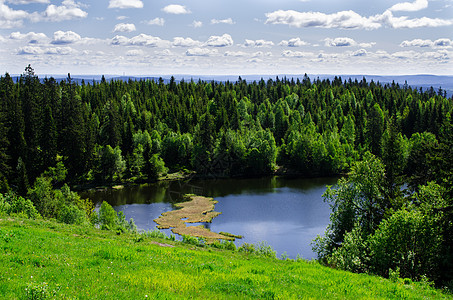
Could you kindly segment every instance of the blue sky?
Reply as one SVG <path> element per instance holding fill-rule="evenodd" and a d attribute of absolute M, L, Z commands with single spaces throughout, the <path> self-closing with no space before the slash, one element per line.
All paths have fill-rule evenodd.
<path fill-rule="evenodd" d="M 150 0 L 100 0 L 96 1 L 56 0 L 0 0 L 0 73 L 21 74 L 27 64 L 31 64 L 38 74 L 68 74 L 153 75 L 186 74 L 203 75 L 292 74 L 364 74 L 387 75 L 422 74 L 453 75 L 453 0 L 366 1 L 298 0 L 227 0 L 192 1 Z"/>

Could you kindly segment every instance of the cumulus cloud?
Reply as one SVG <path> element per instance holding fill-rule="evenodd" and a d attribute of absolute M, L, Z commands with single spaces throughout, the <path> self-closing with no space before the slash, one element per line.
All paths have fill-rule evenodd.
<path fill-rule="evenodd" d="M 112 39 L 110 43 L 113 45 L 137 46 L 160 47 L 165 47 L 169 45 L 170 44 L 168 41 L 160 39 L 159 37 L 156 37 L 144 34 L 140 34 L 129 39 L 128 37 L 118 35 L 113 38 Z"/>
<path fill-rule="evenodd" d="M 43 42 L 48 40 L 48 37 L 43 33 L 27 32 L 29 33 L 12 32 L 9 37 L 10 39 L 17 40 L 26 40 L 31 44 L 35 44 Z"/>
<path fill-rule="evenodd" d="M 447 38 L 442 38 L 434 41 L 427 39 L 428 40 L 416 39 L 410 41 L 408 40 L 403 41 L 400 45 L 402 47 L 420 47 L 441 48 L 449 48 L 453 46 L 453 41 Z"/>
<path fill-rule="evenodd" d="M 416 0 L 413 2 L 408 2 L 398 3 L 392 6 L 389 10 L 392 11 L 410 11 L 408 12 L 418 11 L 424 9 L 428 7 L 428 0 Z"/>
<path fill-rule="evenodd" d="M 242 57 L 248 55 L 246 52 L 240 51 L 226 51 L 224 54 L 224 56 L 229 57 L 227 56 L 232 57 Z"/>
<path fill-rule="evenodd" d="M 53 55 L 67 55 L 74 54 L 75 52 L 75 50 L 70 47 L 55 47 L 51 48 L 47 48 L 44 50 L 44 54 Z"/>
<path fill-rule="evenodd" d="M 65 31 L 67 32 L 61 31 L 56 31 L 54 34 L 54 35 L 53 39 L 51 43 L 54 44 L 69 44 L 77 42 L 81 40 L 82 39 L 80 35 L 72 31 Z"/>
<path fill-rule="evenodd" d="M 382 26 L 372 18 L 363 17 L 353 11 L 342 11 L 331 14 L 326 14 L 318 12 L 300 12 L 292 10 L 279 10 L 270 13 L 266 13 L 267 20 L 264 22 L 267 24 L 283 24 L 298 28 L 307 27 L 333 28 L 348 29 L 376 29 Z"/>
<path fill-rule="evenodd" d="M 226 19 L 211 19 L 211 24 L 227 24 L 232 25 L 236 23 L 231 19 L 233 18 L 228 18 Z"/>
<path fill-rule="evenodd" d="M 338 37 L 340 38 L 331 39 L 329 38 L 325 39 L 325 45 L 331 47 L 348 47 L 353 46 L 357 44 L 353 39 L 345 37 Z"/>
<path fill-rule="evenodd" d="M 215 55 L 219 52 L 215 49 L 211 49 L 196 47 L 197 48 L 192 48 L 187 50 L 185 54 L 187 55 L 185 56 L 210 56 Z"/>
<path fill-rule="evenodd" d="M 134 8 L 143 8 L 143 2 L 140 0 L 110 0 L 108 8 L 117 8 L 121 9 Z"/>
<path fill-rule="evenodd" d="M 306 57 L 311 55 L 311 53 L 304 52 L 298 51 L 286 50 L 284 51 L 283 51 L 281 55 L 284 57 L 288 58 L 292 58 L 294 57 L 299 58 Z"/>
<path fill-rule="evenodd" d="M 397 29 L 406 28 L 412 29 L 416 28 L 431 27 L 435 27 L 448 26 L 453 24 L 453 19 L 448 20 L 444 19 L 423 17 L 421 18 L 415 18 L 411 19 L 406 16 L 398 17 L 394 17 L 391 11 L 387 10 L 381 15 L 375 16 L 375 19 L 381 23 L 391 28 Z"/>
<path fill-rule="evenodd" d="M 118 20 L 124 20 L 130 18 L 127 16 L 119 16 L 115 18 Z"/>
<path fill-rule="evenodd" d="M 224 34 L 221 36 L 212 36 L 207 40 L 206 44 L 207 46 L 216 47 L 221 47 L 232 46 L 234 43 L 232 37 L 228 34 Z"/>
<path fill-rule="evenodd" d="M 265 14 L 267 18 L 265 24 L 283 24 L 291 27 L 302 28 L 312 27 L 325 28 L 354 29 L 362 29 L 371 30 L 380 28 L 384 26 L 395 29 L 404 28 L 436 27 L 452 25 L 453 19 L 444 19 L 423 17 L 410 19 L 408 16 L 394 17 L 392 11 L 387 10 L 382 14 L 378 14 L 374 16 L 364 17 L 351 10 L 347 11 L 342 11 L 330 14 L 326 14 L 319 12 L 300 12 L 292 10 L 279 10 Z"/>
<path fill-rule="evenodd" d="M 58 47 L 44 48 L 32 46 L 24 46 L 26 47 L 21 47 L 15 52 L 19 55 L 41 55 L 45 54 L 50 55 L 67 55 L 72 54 L 76 51 L 70 47 Z"/>
<path fill-rule="evenodd" d="M 142 50 L 138 49 L 132 49 L 134 50 L 130 50 L 126 52 L 126 56 L 143 56 L 144 54 L 144 52 Z"/>
<path fill-rule="evenodd" d="M 267 41 L 262 39 L 256 40 L 254 40 L 246 39 L 244 44 L 243 45 L 243 46 L 248 47 L 270 47 L 274 45 L 275 44 L 271 41 Z"/>
<path fill-rule="evenodd" d="M 44 21 L 57 22 L 85 18 L 87 17 L 88 13 L 84 11 L 80 8 L 80 4 L 72 0 L 64 0 L 61 6 L 49 5 L 46 9 L 41 15 L 35 14 L 31 16 L 32 21 L 40 21 L 42 20 Z"/>
<path fill-rule="evenodd" d="M 252 57 L 268 57 L 272 56 L 272 52 L 268 52 L 259 51 L 255 52 L 252 55 Z"/>
<path fill-rule="evenodd" d="M 153 19 L 148 21 L 145 21 L 145 24 L 151 25 L 164 26 L 165 20 L 163 18 L 159 18 L 157 17 Z"/>
<path fill-rule="evenodd" d="M 136 31 L 136 28 L 134 24 L 130 23 L 120 23 L 115 25 L 113 32 L 131 32 Z"/>
<path fill-rule="evenodd" d="M 20 10 L 14 10 L 9 7 L 6 5 L 1 1 L 0 2 L 0 28 L 5 29 L 13 28 L 22 26 L 23 22 L 24 19 L 29 17 L 29 15 L 26 11 Z"/>
<path fill-rule="evenodd" d="M 172 46 L 177 47 L 194 47 L 201 46 L 203 43 L 199 41 L 194 40 L 190 38 L 176 37 L 173 40 Z"/>
<path fill-rule="evenodd" d="M 325 41 L 325 45 L 329 47 L 345 47 L 358 46 L 364 48 L 369 48 L 375 45 L 376 44 L 375 42 L 365 43 L 358 43 L 354 40 L 350 38 L 346 37 L 340 37 L 333 39 L 327 38 L 323 41 Z"/>
<path fill-rule="evenodd" d="M 202 27 L 203 23 L 200 21 L 198 21 L 194 20 L 190 26 L 195 27 L 193 28 L 198 28 Z"/>
<path fill-rule="evenodd" d="M 182 5 L 172 4 L 166 6 L 161 10 L 165 12 L 165 13 L 174 14 L 187 14 L 191 13 L 190 10 L 189 10 L 184 6 Z"/>
<path fill-rule="evenodd" d="M 310 44 L 304 41 L 299 38 L 293 38 L 289 40 L 282 40 L 279 44 L 280 46 L 295 47 L 299 47 L 307 45 L 309 45 Z"/>
<path fill-rule="evenodd" d="M 352 53 L 352 56 L 358 57 L 365 56 L 369 53 L 364 49 L 359 49 L 361 50 L 358 50 Z"/>

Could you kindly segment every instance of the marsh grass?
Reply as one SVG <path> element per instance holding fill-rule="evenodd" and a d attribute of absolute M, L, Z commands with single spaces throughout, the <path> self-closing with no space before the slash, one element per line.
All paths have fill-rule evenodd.
<path fill-rule="evenodd" d="M 213 221 L 211 220 L 222 213 L 218 212 L 214 212 L 215 204 L 218 202 L 211 198 L 193 195 L 185 195 L 186 202 L 178 203 L 174 205 L 180 209 L 162 213 L 163 214 L 154 220 L 158 225 L 157 227 L 161 229 L 166 229 L 171 228 L 173 233 L 183 236 L 190 236 L 204 238 L 208 244 L 218 240 L 222 239 L 225 240 L 235 240 L 234 236 L 221 234 L 213 232 L 201 225 L 197 226 L 187 226 L 186 223 L 209 223 Z"/>
<path fill-rule="evenodd" d="M 427 285 L 401 281 L 396 282 L 378 277 L 341 271 L 324 267 L 315 262 L 280 260 L 256 253 L 223 250 L 217 248 L 183 243 L 146 235 L 139 239 L 137 234 L 128 233 L 117 235 L 111 231 L 105 231 L 89 227 L 62 224 L 50 221 L 0 218 L 0 299 L 144 299 L 147 295 L 147 299 L 289 299 L 302 298 L 325 299 L 440 299 L 450 297 Z M 272 253 L 264 244 L 253 247 L 264 253 Z M 163 245 L 171 245 L 176 247 L 167 247 Z"/>

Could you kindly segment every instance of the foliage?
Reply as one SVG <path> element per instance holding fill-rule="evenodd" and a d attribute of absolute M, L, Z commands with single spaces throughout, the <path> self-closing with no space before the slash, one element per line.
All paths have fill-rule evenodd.
<path fill-rule="evenodd" d="M 404 171 L 410 175 L 415 166 L 403 167 L 408 155 L 430 163 L 434 159 L 441 170 L 440 157 L 450 148 L 438 148 L 440 153 L 432 156 L 431 145 L 423 154 L 406 141 L 413 135 L 429 132 L 439 140 L 440 135 L 447 137 L 453 105 L 451 100 L 431 92 L 362 80 L 320 80 L 279 78 L 249 82 L 240 79 L 234 82 L 173 81 L 167 84 L 160 80 L 82 82 L 78 83 L 68 78 L 60 82 L 50 77 L 41 81 L 34 73 L 25 72 L 15 83 L 9 74 L 0 77 L 0 177 L 4 191 L 11 187 L 24 197 L 29 187 L 45 170 L 58 169 L 61 161 L 67 168 L 66 180 L 72 183 L 87 181 L 102 183 L 123 180 L 155 180 L 156 172 L 151 170 L 149 160 L 156 154 L 172 172 L 190 168 L 205 176 L 219 175 L 225 176 L 273 174 L 278 160 L 278 165 L 306 176 L 319 176 L 343 174 L 368 150 L 386 162 L 397 162 L 394 169 L 389 169 L 389 189 Z M 429 175 L 428 181 L 436 179 Z"/>
<path fill-rule="evenodd" d="M 121 211 L 117 213 L 110 204 L 104 201 L 101 205 L 97 217 L 96 223 L 99 224 L 100 228 L 104 230 L 110 230 L 118 232 L 116 233 L 130 232 L 134 233 L 137 232 L 136 224 L 135 226 L 133 219 L 127 221 L 123 212 Z"/>

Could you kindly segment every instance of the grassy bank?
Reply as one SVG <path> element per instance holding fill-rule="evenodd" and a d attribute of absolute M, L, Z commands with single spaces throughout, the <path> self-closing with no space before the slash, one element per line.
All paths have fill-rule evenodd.
<path fill-rule="evenodd" d="M 355 274 L 323 267 L 316 263 L 303 261 L 285 261 L 232 251 L 204 248 L 176 242 L 126 234 L 120 235 L 110 232 L 84 227 L 66 225 L 48 221 L 36 221 L 5 217 L 0 217 L 0 299 L 42 299 L 31 295 L 40 295 L 61 299 L 136 299 L 201 298 L 206 299 L 235 298 L 285 299 L 298 298 L 341 299 L 346 298 L 387 299 L 391 298 L 408 299 L 445 298 L 450 297 L 424 284 L 394 282 L 378 277 L 361 274 Z"/>

